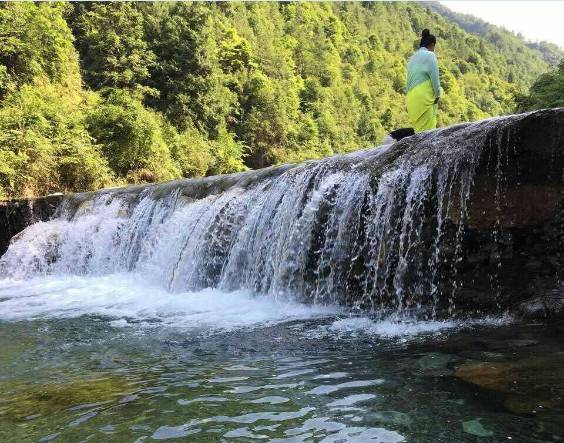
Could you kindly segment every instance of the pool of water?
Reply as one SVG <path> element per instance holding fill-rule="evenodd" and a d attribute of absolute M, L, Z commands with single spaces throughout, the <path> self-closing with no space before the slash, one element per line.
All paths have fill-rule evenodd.
<path fill-rule="evenodd" d="M 314 307 L 242 293 L 222 293 L 213 289 L 196 293 L 170 294 L 115 276 L 94 278 L 42 278 L 23 283 L 7 281 L 0 282 L 0 442 L 51 441 L 70 442 L 177 441 L 206 442 L 270 441 L 301 442 L 466 442 L 489 441 L 546 442 L 564 440 L 564 326 L 515 323 L 506 318 L 471 321 L 419 322 L 395 319 L 379 320 L 353 315 L 336 307 Z"/>

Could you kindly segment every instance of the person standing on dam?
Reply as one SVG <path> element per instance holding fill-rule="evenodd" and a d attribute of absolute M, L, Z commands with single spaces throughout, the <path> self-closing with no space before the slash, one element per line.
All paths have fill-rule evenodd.
<path fill-rule="evenodd" d="M 436 43 L 436 37 L 430 33 L 429 29 L 424 29 L 421 36 L 420 47 L 411 57 L 408 63 L 407 69 L 406 100 L 408 115 L 416 133 L 436 128 L 437 124 L 437 106 L 441 93 L 438 64 L 434 51 Z"/>

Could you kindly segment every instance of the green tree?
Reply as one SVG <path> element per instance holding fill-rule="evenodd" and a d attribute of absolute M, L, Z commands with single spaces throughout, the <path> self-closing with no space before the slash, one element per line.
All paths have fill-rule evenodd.
<path fill-rule="evenodd" d="M 58 3 L 33 3 L 13 2 L 0 4 L 0 97 L 24 84 L 32 82 L 37 76 L 42 76 L 73 90 L 80 88 L 80 77 L 78 67 L 78 57 L 74 49 L 72 34 L 63 16 L 66 5 Z"/>
<path fill-rule="evenodd" d="M 235 101 L 235 95 L 226 87 L 218 59 L 218 49 L 213 10 L 209 5 L 196 3 L 175 3 L 153 30 L 155 37 L 151 45 L 152 49 L 158 56 L 156 63 L 151 71 L 150 85 L 159 90 L 159 96 L 149 103 L 164 114 L 180 131 L 190 127 L 195 127 L 212 138 L 216 137 L 220 129 L 225 126 L 225 121 Z"/>
<path fill-rule="evenodd" d="M 0 112 L 0 188 L 4 196 L 28 196 L 46 194 L 53 192 L 83 191 L 100 188 L 110 183 L 113 178 L 106 161 L 102 156 L 98 146 L 94 145 L 85 127 L 84 121 L 85 111 L 88 107 L 87 97 L 78 96 L 61 86 L 38 80 L 31 84 L 25 85 L 4 99 Z"/>
<path fill-rule="evenodd" d="M 105 90 L 105 98 L 93 108 L 93 112 L 88 115 L 86 121 L 88 130 L 98 144 L 102 145 L 102 151 L 112 169 L 118 177 L 127 178 L 129 182 L 146 181 L 161 181 L 180 177 L 180 170 L 172 159 L 169 147 L 165 140 L 164 122 L 160 116 L 154 112 L 145 108 L 140 100 L 134 97 L 128 92 L 124 90 Z"/>
<path fill-rule="evenodd" d="M 517 96 L 517 110 L 521 112 L 536 109 L 560 107 L 564 107 L 564 59 L 562 59 L 558 68 L 553 71 L 540 76 L 531 87 L 528 95 L 521 94 Z"/>
<path fill-rule="evenodd" d="M 242 94 L 241 112 L 243 117 L 237 131 L 240 138 L 249 148 L 247 163 L 250 167 L 263 167 L 284 159 L 286 151 L 291 148 L 296 141 L 297 133 L 296 121 L 299 117 L 298 113 L 299 101 L 297 89 L 288 83 L 274 82 L 265 75 L 257 72 L 250 77 L 244 86 Z"/>
<path fill-rule="evenodd" d="M 109 3 L 76 4 L 72 22 L 76 37 L 76 44 L 81 56 L 81 65 L 85 82 L 93 89 L 98 89 L 106 87 L 137 89 L 141 89 L 149 76 L 149 68 L 154 64 L 155 56 L 148 46 L 148 42 L 144 39 L 144 17 L 132 3 L 122 2 L 107 2 Z"/>

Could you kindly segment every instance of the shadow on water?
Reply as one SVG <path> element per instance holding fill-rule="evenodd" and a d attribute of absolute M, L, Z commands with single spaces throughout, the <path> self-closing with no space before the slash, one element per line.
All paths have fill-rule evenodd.
<path fill-rule="evenodd" d="M 369 441 L 392 442 L 559 441 L 563 438 L 562 417 L 564 410 L 564 328 L 533 324 L 458 329 L 388 338 L 374 335 L 374 328 L 335 328 L 343 321 L 335 318 L 289 322 L 273 326 L 211 334 L 159 327 L 115 327 L 104 318 L 92 317 L 0 323 L 0 372 L 0 432 L 2 441 L 181 441 Z"/>

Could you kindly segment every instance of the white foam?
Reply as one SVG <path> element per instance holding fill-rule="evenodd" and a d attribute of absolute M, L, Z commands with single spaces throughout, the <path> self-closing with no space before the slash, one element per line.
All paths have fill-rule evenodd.
<path fill-rule="evenodd" d="M 401 321 L 387 320 L 374 321 L 366 317 L 360 317 L 356 318 L 348 318 L 335 321 L 328 328 L 331 332 L 338 333 L 361 333 L 386 337 L 395 337 L 408 335 L 429 334 L 434 334 L 457 327 L 457 323 L 453 320 L 431 321 L 415 321 L 405 320 Z"/>
<path fill-rule="evenodd" d="M 339 307 L 307 305 L 285 299 L 281 300 L 271 296 L 256 296 L 247 291 L 224 292 L 216 289 L 206 289 L 195 292 L 172 293 L 156 286 L 151 286 L 134 274 L 113 274 L 104 276 L 47 276 L 24 281 L 0 280 L 0 319 L 12 321 L 41 318 L 71 318 L 86 315 L 108 316 L 114 320 L 110 323 L 113 327 L 125 327 L 133 325 L 160 325 L 211 330 L 228 330 L 236 328 L 275 324 L 288 321 L 309 319 L 335 315 L 339 311 Z"/>
<path fill-rule="evenodd" d="M 499 317 L 486 317 L 478 319 L 461 320 L 457 319 L 439 320 L 428 320 L 422 321 L 406 318 L 399 319 L 395 318 L 380 320 L 373 320 L 367 317 L 353 317 L 336 320 L 329 325 L 318 328 L 313 335 L 321 336 L 326 335 L 349 336 L 365 335 L 382 337 L 383 338 L 399 338 L 414 337 L 422 335 L 439 335 L 451 331 L 476 326 L 499 326 L 510 323 L 513 320 L 507 316 Z"/>
<path fill-rule="evenodd" d="M 0 320 L 14 321 L 43 318 L 72 318 L 88 315 L 109 317 L 111 327 L 120 328 L 158 325 L 212 331 L 272 325 L 290 321 L 332 317 L 343 314 L 343 308 L 332 305 L 309 305 L 273 296 L 259 296 L 243 290 L 228 292 L 210 288 L 194 292 L 170 292 L 158 286 L 149 284 L 136 273 L 123 273 L 101 276 L 76 276 L 70 275 L 37 277 L 26 281 L 7 279 L 0 280 Z M 419 321 L 408 319 L 373 320 L 367 317 L 351 317 L 335 320 L 328 324 L 306 332 L 307 336 L 315 337 L 334 336 L 338 337 L 363 335 L 403 339 L 425 335 L 437 335 L 466 327 L 479 326 L 498 326 L 509 323 L 511 319 L 507 317 L 489 317 L 472 320 L 449 320 Z M 295 374 L 288 372 L 277 377 L 288 377 Z"/>

